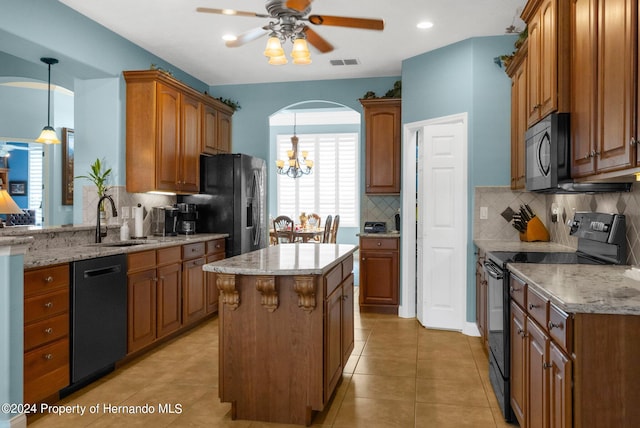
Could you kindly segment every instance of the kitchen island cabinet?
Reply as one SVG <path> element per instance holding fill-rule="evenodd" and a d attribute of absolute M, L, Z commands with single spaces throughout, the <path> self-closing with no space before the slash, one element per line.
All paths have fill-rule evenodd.
<path fill-rule="evenodd" d="M 219 316 L 219 395 L 222 402 L 231 402 L 231 418 L 310 425 L 314 412 L 323 410 L 340 381 L 346 361 L 353 349 L 353 253 L 357 247 L 350 245 L 297 243 L 274 246 L 205 265 L 203 270 L 217 274 L 217 286 L 220 291 Z"/>

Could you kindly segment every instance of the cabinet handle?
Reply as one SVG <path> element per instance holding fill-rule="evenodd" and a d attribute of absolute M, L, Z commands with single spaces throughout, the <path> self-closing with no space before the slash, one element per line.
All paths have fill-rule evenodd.
<path fill-rule="evenodd" d="M 44 278 L 44 282 L 46 283 L 50 283 L 53 282 L 54 278 L 51 276 L 47 276 L 49 277 Z"/>
<path fill-rule="evenodd" d="M 53 307 L 53 303 L 52 302 L 48 302 L 43 305 L 46 308 L 51 308 Z"/>
<path fill-rule="evenodd" d="M 44 333 L 49 335 L 53 333 L 53 329 L 51 328 L 46 328 L 45 330 L 44 328 Z"/>
<path fill-rule="evenodd" d="M 637 144 L 637 139 L 636 141 L 635 137 L 631 137 L 629 144 L 629 145 L 633 147 L 634 146 Z"/>
<path fill-rule="evenodd" d="M 592 157 L 590 153 L 587 153 L 584 157 L 584 159 L 590 159 L 588 158 Z"/>
<path fill-rule="evenodd" d="M 539 307 L 539 305 L 533 304 L 529 304 L 529 310 L 531 310 Z"/>
<path fill-rule="evenodd" d="M 554 329 L 552 328 L 557 328 L 561 329 L 562 328 L 562 324 L 556 324 L 551 321 L 549 321 L 548 326 L 549 330 Z"/>
<path fill-rule="evenodd" d="M 543 369 L 547 369 L 552 367 L 552 364 L 550 363 L 544 362 L 543 365 Z"/>
<path fill-rule="evenodd" d="M 520 335 L 525 331 L 521 328 L 518 328 L 517 334 Z"/>
<path fill-rule="evenodd" d="M 377 242 L 377 246 L 381 246 L 381 242 Z"/>
<path fill-rule="evenodd" d="M 522 289 L 516 288 L 512 286 L 510 286 L 510 291 L 511 293 L 518 292 L 522 291 Z"/>
<path fill-rule="evenodd" d="M 45 360 L 51 360 L 53 359 L 53 355 L 50 353 L 46 354 L 44 354 L 43 357 Z"/>
<path fill-rule="evenodd" d="M 155 277 L 153 278 L 152 279 L 153 282 L 158 282 L 159 280 L 159 278 Z"/>

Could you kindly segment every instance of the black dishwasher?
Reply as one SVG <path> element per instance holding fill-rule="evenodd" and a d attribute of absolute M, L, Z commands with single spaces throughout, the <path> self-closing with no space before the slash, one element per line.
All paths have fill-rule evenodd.
<path fill-rule="evenodd" d="M 127 337 L 127 277 L 126 254 L 116 255 L 73 262 L 71 276 L 72 281 L 71 298 L 71 385 L 64 392 L 70 393 L 114 369 L 115 363 L 126 355 Z"/>

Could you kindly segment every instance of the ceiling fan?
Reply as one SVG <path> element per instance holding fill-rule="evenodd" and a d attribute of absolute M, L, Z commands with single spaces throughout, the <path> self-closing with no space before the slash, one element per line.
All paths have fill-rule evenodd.
<path fill-rule="evenodd" d="M 265 6 L 268 14 L 264 14 L 226 9 L 217 9 L 201 7 L 197 8 L 197 12 L 250 17 L 269 18 L 270 22 L 264 26 L 252 29 L 239 35 L 233 40 L 226 41 L 226 47 L 238 47 L 268 34 L 272 37 L 277 37 L 282 41 L 289 39 L 293 42 L 297 39 L 305 39 L 320 52 L 325 53 L 332 51 L 335 47 L 309 27 L 307 23 L 316 25 L 335 26 L 364 29 L 376 30 L 380 31 L 384 29 L 384 21 L 380 19 L 375 19 L 335 16 L 321 15 L 310 15 L 312 0 L 267 0 Z"/>

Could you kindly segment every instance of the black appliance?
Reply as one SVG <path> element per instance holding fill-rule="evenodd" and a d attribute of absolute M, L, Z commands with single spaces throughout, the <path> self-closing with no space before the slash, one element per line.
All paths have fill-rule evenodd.
<path fill-rule="evenodd" d="M 151 230 L 153 235 L 158 236 L 176 236 L 178 232 L 179 209 L 175 206 L 162 206 L 158 207 L 153 207 L 151 213 Z"/>
<path fill-rule="evenodd" d="M 571 178 L 570 132 L 569 113 L 551 113 L 526 131 L 525 138 L 526 152 L 526 190 L 542 193 L 586 193 L 609 192 L 629 192 L 631 188 L 631 183 L 602 182 L 598 183 L 588 182 L 574 182 Z"/>
<path fill-rule="evenodd" d="M 386 223 L 384 222 L 380 222 L 366 221 L 364 224 L 364 232 L 367 233 L 386 233 L 387 231 Z"/>
<path fill-rule="evenodd" d="M 127 260 L 125 254 L 78 261 L 71 264 L 71 276 L 72 280 L 71 299 L 71 385 L 60 392 L 63 395 L 67 395 L 99 377 L 113 370 L 117 361 L 125 357 L 127 349 Z"/>
<path fill-rule="evenodd" d="M 226 256 L 230 257 L 266 247 L 268 243 L 268 232 L 266 214 L 266 162 L 262 159 L 243 154 L 222 154 L 213 156 L 202 156 L 200 160 L 201 173 L 200 194 L 179 197 L 178 202 L 197 204 L 198 216 L 195 229 L 203 233 L 226 233 L 230 236 L 226 239 Z"/>
<path fill-rule="evenodd" d="M 178 209 L 178 219 L 177 223 L 178 227 L 177 230 L 179 234 L 191 235 L 196 233 L 196 225 L 198 217 L 197 205 L 193 203 L 179 203 L 176 205 Z"/>
<path fill-rule="evenodd" d="M 577 212 L 572 220 L 567 223 L 571 226 L 570 234 L 578 238 L 578 248 L 576 252 L 529 252 L 495 251 L 488 252 L 484 267 L 488 281 L 487 317 L 490 353 L 489 358 L 489 378 L 506 421 L 512 421 L 514 417 L 510 404 L 510 303 L 508 263 L 584 264 L 624 264 L 626 260 L 626 228 L 624 215 L 586 212 Z"/>

